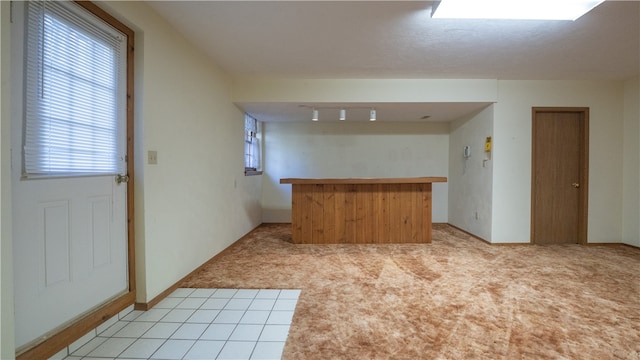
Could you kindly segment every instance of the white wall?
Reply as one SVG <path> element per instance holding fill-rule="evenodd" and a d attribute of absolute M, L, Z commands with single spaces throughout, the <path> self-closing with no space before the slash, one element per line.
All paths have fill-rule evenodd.
<path fill-rule="evenodd" d="M 409 177 L 428 176 L 448 176 L 448 123 L 404 123 L 382 122 L 309 122 L 302 123 L 269 123 L 263 125 L 264 163 L 263 188 L 263 222 L 291 222 L 291 185 L 279 185 L 279 179 L 285 178 Z M 433 222 L 447 222 L 447 183 L 433 183 Z"/>
<path fill-rule="evenodd" d="M 624 116 L 623 139 L 623 217 L 622 242 L 636 246 L 640 246 L 640 80 L 637 78 L 625 82 L 624 95 Z"/>
<path fill-rule="evenodd" d="M 623 88 L 622 82 L 592 81 L 498 81 L 498 101 L 494 107 L 493 198 L 493 209 L 492 242 L 503 243 L 530 242 L 531 174 L 531 108 L 539 106 L 590 107 L 589 135 L 589 193 L 588 216 L 588 241 L 592 243 L 611 242 L 620 242 L 622 223 L 622 176 Z"/>
<path fill-rule="evenodd" d="M 12 256 L 12 237 L 11 226 L 12 222 L 11 203 L 10 132 L 10 106 L 10 37 L 9 2 L 1 0 L 0 5 L 0 142 L 0 359 L 10 359 L 14 357 L 15 350 L 13 293 Z"/>
<path fill-rule="evenodd" d="M 449 145 L 449 190 L 448 194 L 449 212 L 448 217 L 449 223 L 485 240 L 491 241 L 493 165 L 491 154 L 484 151 L 485 137 L 492 136 L 494 111 L 492 105 L 477 113 L 455 121 L 451 123 Z M 471 155 L 468 159 L 463 157 L 463 149 L 467 145 L 471 150 Z"/>
<path fill-rule="evenodd" d="M 309 102 L 313 103 L 330 102 L 476 102 L 494 102 L 497 95 L 497 80 L 487 79 L 263 79 L 234 79 L 233 98 L 236 103 L 255 102 L 297 102 L 302 103 Z"/>
<path fill-rule="evenodd" d="M 135 96 L 136 130 L 135 136 L 136 152 L 136 266 L 138 287 L 137 302 L 148 302 L 193 270 L 261 223 L 261 178 L 244 176 L 243 143 L 244 115 L 231 101 L 230 80 L 211 60 L 187 41 L 143 2 L 104 2 L 99 4 L 110 10 L 115 16 L 133 27 L 136 32 L 136 90 Z M 146 161 L 147 150 L 157 150 L 158 165 L 147 165 Z"/>

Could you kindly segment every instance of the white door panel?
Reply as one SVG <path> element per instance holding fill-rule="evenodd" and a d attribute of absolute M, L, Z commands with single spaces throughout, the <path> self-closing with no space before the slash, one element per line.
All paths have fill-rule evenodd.
<path fill-rule="evenodd" d="M 125 195 L 126 185 L 115 185 L 114 177 L 106 177 L 45 180 L 26 180 L 14 179 L 14 235 L 16 318 L 16 338 L 18 347 L 65 323 L 111 298 L 128 290 Z"/>

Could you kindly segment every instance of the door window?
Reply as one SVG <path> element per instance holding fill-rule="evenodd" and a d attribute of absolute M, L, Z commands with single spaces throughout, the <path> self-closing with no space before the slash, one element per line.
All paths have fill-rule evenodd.
<path fill-rule="evenodd" d="M 92 16 L 88 16 L 71 2 L 28 2 L 25 65 L 26 82 L 25 101 L 26 118 L 24 127 L 23 178 L 112 174 L 125 173 L 125 157 L 121 134 L 125 131 L 126 117 L 126 36 Z"/>

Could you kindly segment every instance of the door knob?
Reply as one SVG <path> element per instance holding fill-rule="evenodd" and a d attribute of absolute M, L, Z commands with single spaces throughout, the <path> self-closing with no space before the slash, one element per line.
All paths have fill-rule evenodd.
<path fill-rule="evenodd" d="M 572 183 L 572 186 L 575 188 L 579 188 L 580 186 L 580 184 L 578 183 L 574 183 L 576 182 Z"/>
<path fill-rule="evenodd" d="M 115 180 L 117 184 L 126 183 L 129 181 L 129 176 L 127 175 L 123 175 L 119 174 L 115 176 Z"/>

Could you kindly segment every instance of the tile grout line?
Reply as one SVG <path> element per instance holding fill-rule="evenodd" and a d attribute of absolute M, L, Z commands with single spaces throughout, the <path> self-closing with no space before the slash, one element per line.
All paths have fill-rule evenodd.
<path fill-rule="evenodd" d="M 274 313 L 278 300 L 292 300 L 297 304 L 300 294 L 298 289 L 292 289 L 299 292 L 293 298 L 281 298 L 284 289 L 265 289 L 278 291 L 272 297 L 258 298 L 261 289 L 246 289 L 248 290 L 256 290 L 252 297 L 236 297 L 242 289 L 220 289 L 216 288 L 214 292 L 207 296 L 193 296 L 198 289 L 193 289 L 183 296 L 166 297 L 175 299 L 176 304 L 166 308 L 155 308 L 168 311 L 153 321 L 138 320 L 149 312 L 141 312 L 134 317 L 132 313 L 136 310 L 132 310 L 125 314 L 118 314 L 117 320 L 111 325 L 98 333 L 97 328 L 90 331 L 95 331 L 95 336 L 72 353 L 67 352 L 67 357 L 76 357 L 75 353 L 95 338 L 102 338 L 106 340 L 86 351 L 85 355 L 76 355 L 81 358 L 90 357 L 92 353 L 110 339 L 134 339 L 131 343 L 119 352 L 113 359 L 119 358 L 141 340 L 163 340 L 148 357 L 150 360 L 164 346 L 168 343 L 177 332 L 186 325 L 205 325 L 202 332 L 194 338 L 172 340 L 185 340 L 194 342 L 183 353 L 180 359 L 184 359 L 199 341 L 210 341 L 202 338 L 205 332 L 213 325 L 215 321 L 225 310 L 232 311 L 237 309 L 225 309 L 234 300 L 247 300 L 249 303 L 236 310 L 242 310 L 242 314 L 234 323 L 217 323 L 233 325 L 232 329 L 216 355 L 216 359 L 220 357 L 221 353 L 230 342 L 252 343 L 253 347 L 248 355 L 249 360 L 254 356 L 259 343 L 269 321 Z M 256 300 L 270 300 L 274 302 L 267 308 L 254 310 L 268 312 L 265 320 L 260 323 L 242 323 L 242 319 L 247 315 Z M 231 340 L 232 336 L 240 325 L 258 325 L 262 327 L 255 340 Z M 178 324 L 176 328 L 165 336 L 144 338 L 157 324 L 171 324 Z M 129 326 L 138 323 L 152 323 L 149 327 L 134 337 L 122 336 L 114 336 Z M 219 311 L 209 322 L 188 322 L 198 311 Z M 173 310 L 189 310 L 193 311 L 182 321 L 162 322 Z M 203 308 L 209 299 L 217 299 L 226 300 L 220 309 Z M 179 306 L 189 299 L 202 299 L 201 303 L 193 308 Z M 229 297 L 214 297 L 219 290 L 235 290 Z M 101 336 L 118 323 L 126 323 L 116 330 L 109 336 Z M 287 337 L 293 319 L 293 315 L 285 324 L 271 324 L 275 325 L 287 325 Z M 283 344 L 282 352 L 287 339 L 286 338 L 280 341 L 272 340 L 262 342 L 267 343 L 274 342 Z M 295 312 L 295 305 L 293 310 L 287 309 L 281 311 Z"/>
<path fill-rule="evenodd" d="M 271 307 L 270 311 L 269 309 L 269 314 L 266 319 L 264 324 L 262 324 L 262 328 L 256 340 L 253 348 L 251 352 L 252 353 L 248 355 L 250 360 L 253 356 L 255 351 L 259 340 L 261 338 L 262 334 L 264 331 L 269 318 L 270 318 L 272 313 L 273 309 L 274 308 L 278 298 L 282 292 L 280 289 L 278 292 L 278 296 Z M 248 309 L 250 306 L 247 309 L 248 312 Z"/>
<path fill-rule="evenodd" d="M 259 290 L 251 300 L 251 302 L 248 307 L 244 310 L 243 315 L 237 323 L 227 340 L 225 340 L 225 347 L 228 342 L 229 342 L 231 337 L 240 324 L 240 322 L 251 306 L 251 305 L 256 299 L 258 294 L 259 294 Z M 249 359 L 252 359 L 251 358 L 259 340 L 260 336 L 264 330 L 265 326 L 266 326 L 266 322 L 270 316 L 276 301 L 277 301 L 277 296 L 274 302 L 274 303 L 274 304 L 269 311 L 269 316 L 267 316 L 267 319 L 263 325 L 262 323 L 262 330 L 260 331 L 260 335 L 257 337 L 259 338 L 252 342 L 254 344 L 251 352 L 249 355 Z M 278 296 L 280 295 L 281 291 L 282 290 L 278 290 Z M 216 355 L 216 359 L 219 357 L 220 353 Z M 224 345 L 221 351 L 221 353 L 224 348 Z"/>
<path fill-rule="evenodd" d="M 193 314 L 183 322 L 181 326 L 178 327 L 172 334 L 168 336 L 167 341 L 182 327 L 182 325 L 187 324 L 187 322 L 197 311 L 202 309 L 203 304 L 207 303 L 207 300 L 212 298 L 212 297 L 218 290 L 217 288 L 212 294 L 205 298 L 202 304 L 196 309 L 195 309 Z M 180 359 L 184 359 L 187 355 L 201 338 L 204 333 L 213 323 L 215 321 L 215 317 L 208 325 L 206 329 L 193 342 L 180 358 Z M 179 303 L 172 308 L 172 310 L 175 309 L 187 299 L 190 298 L 197 298 L 190 296 L 198 290 L 196 289 L 190 293 Z M 155 354 L 162 346 L 161 346 L 153 353 Z M 216 317 L 220 314 L 218 313 Z M 217 358 L 217 353 L 216 356 Z"/>

